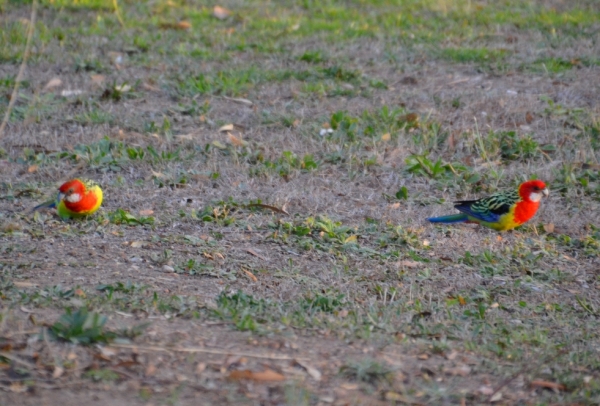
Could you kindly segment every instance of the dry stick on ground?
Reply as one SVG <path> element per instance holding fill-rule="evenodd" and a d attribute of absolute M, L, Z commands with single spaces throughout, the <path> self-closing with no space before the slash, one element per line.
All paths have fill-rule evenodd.
<path fill-rule="evenodd" d="M 16 102 L 18 90 L 23 77 L 24 73 L 30 53 L 30 51 L 33 34 L 35 30 L 35 25 L 37 5 L 37 0 L 33 0 L 30 21 L 28 28 L 27 39 L 22 61 L 11 96 L 4 118 L 0 126 L 0 140 L 1 140 L 6 126 L 10 117 L 11 112 Z"/>
<path fill-rule="evenodd" d="M 273 354 L 262 354 L 245 352 L 241 352 L 195 347 L 170 347 L 172 348 L 153 346 L 143 346 L 124 344 L 111 344 L 110 346 L 114 348 L 128 349 L 140 351 L 155 352 L 175 352 L 198 353 L 202 353 L 222 355 L 228 355 L 245 357 L 258 358 L 277 360 L 300 360 L 307 361 L 310 359 L 283 355 Z"/>
<path fill-rule="evenodd" d="M 16 363 L 34 370 L 35 366 L 35 365 L 26 361 L 21 359 L 15 355 L 9 353 L 4 351 L 3 350 L 0 354 L 1 357 L 8 359 Z"/>

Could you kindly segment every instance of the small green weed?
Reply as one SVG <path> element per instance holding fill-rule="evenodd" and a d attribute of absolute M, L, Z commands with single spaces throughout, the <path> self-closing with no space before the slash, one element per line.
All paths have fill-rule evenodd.
<path fill-rule="evenodd" d="M 306 154 L 301 158 L 291 151 L 282 151 L 282 157 L 274 161 L 266 160 L 262 161 L 262 167 L 251 168 L 250 175 L 255 176 L 261 175 L 264 171 L 277 173 L 281 177 L 286 178 L 290 177 L 295 170 L 306 171 L 316 170 L 319 165 L 312 154 Z"/>
<path fill-rule="evenodd" d="M 392 379 L 392 374 L 393 370 L 385 364 L 371 359 L 367 359 L 361 361 L 351 362 L 345 365 L 340 368 L 340 374 L 345 378 L 375 386 L 382 382 L 390 383 Z"/>
<path fill-rule="evenodd" d="M 261 299 L 257 299 L 239 290 L 237 293 L 229 294 L 222 292 L 217 299 L 217 308 L 213 310 L 214 314 L 219 318 L 232 321 L 238 330 L 245 331 L 258 331 L 260 319 L 264 318 L 268 303 Z"/>
<path fill-rule="evenodd" d="M 324 54 L 321 50 L 316 50 L 314 51 L 307 51 L 298 58 L 299 60 L 314 64 L 322 63 L 325 59 Z"/>
<path fill-rule="evenodd" d="M 128 212 L 122 209 L 117 209 L 117 210 L 107 213 L 108 219 L 110 223 L 118 225 L 122 224 L 132 226 L 142 225 L 143 226 L 152 226 L 155 222 L 155 218 L 151 216 L 144 216 L 136 217 Z"/>
<path fill-rule="evenodd" d="M 344 304 L 344 294 L 335 293 L 331 292 L 331 293 L 321 295 L 321 294 L 310 296 L 304 299 L 302 306 L 304 308 L 308 311 L 319 311 L 327 313 L 331 313 L 341 308 Z"/>
<path fill-rule="evenodd" d="M 96 343 L 105 343 L 114 339 L 116 334 L 105 330 L 104 327 L 108 317 L 95 313 L 89 313 L 86 308 L 81 308 L 74 312 L 68 308 L 65 313 L 59 319 L 59 320 L 50 327 L 50 332 L 56 339 L 60 339 L 65 341 L 69 341 L 75 344 L 81 344 L 88 345 Z"/>
<path fill-rule="evenodd" d="M 502 49 L 476 48 L 447 48 L 442 51 L 442 56 L 446 59 L 460 63 L 486 63 L 498 61 L 504 59 L 507 55 L 509 51 Z"/>
<path fill-rule="evenodd" d="M 119 379 L 120 375 L 112 370 L 106 369 L 92 369 L 86 372 L 85 372 L 83 376 L 97 382 L 104 382 L 106 383 L 113 382 Z"/>

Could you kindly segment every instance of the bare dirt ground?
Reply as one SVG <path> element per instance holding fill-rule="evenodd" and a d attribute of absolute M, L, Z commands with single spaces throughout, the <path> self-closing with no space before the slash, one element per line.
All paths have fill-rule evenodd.
<path fill-rule="evenodd" d="M 491 34 L 411 44 L 380 35 L 331 41 L 319 34 L 276 39 L 272 53 L 249 46 L 233 52 L 218 34 L 207 48 L 210 56 L 195 57 L 185 32 L 151 21 L 160 34 L 138 27 L 126 31 L 141 38 L 133 51 L 129 40 L 110 35 L 104 19 L 119 27 L 113 12 L 39 6 L 39 37 L 26 71 L 26 82 L 1 143 L 0 255 L 2 316 L 0 324 L 0 403 L 25 405 L 136 404 L 363 405 L 390 404 L 596 404 L 600 399 L 600 202 L 599 149 L 600 80 L 598 22 L 550 31 L 504 23 Z M 425 218 L 454 211 L 449 202 L 511 188 L 534 176 L 547 182 L 552 192 L 533 221 L 517 230 L 502 234 L 470 225 L 433 226 Z M 62 222 L 51 212 L 25 213 L 74 175 L 100 182 L 106 198 L 99 214 L 83 221 Z M 52 328 L 67 309 L 82 309 L 108 317 L 86 346 L 75 332 L 61 341 Z M 20 61 L 5 54 L 0 69 L 7 104 Z M 444 50 L 460 48 L 506 51 L 496 63 L 487 57 L 444 57 Z M 4 27 L 29 17 L 30 6 L 9 3 L 0 15 Z M 89 25 L 78 39 L 57 39 L 61 24 L 80 20 Z M 185 80 L 203 74 L 214 79 L 209 90 L 193 93 Z M 251 44 L 253 32 L 239 13 L 222 23 L 247 34 Z M 324 49 L 326 58 L 314 67 L 303 56 Z M 573 10 L 562 2 L 540 2 L 560 13 Z M 151 15 L 126 4 L 126 19 Z M 275 5 L 264 21 L 277 20 L 282 12 Z M 210 6 L 201 18 L 220 24 Z M 336 128 L 335 113 L 344 112 L 346 119 Z M 313 76 L 287 76 L 285 72 L 308 72 Z M 324 69 L 343 67 L 330 78 Z M 168 53 L 186 44 L 188 52 Z M 139 51 L 145 37 L 150 50 Z M 386 122 L 384 110 L 396 114 Z M 250 82 L 242 79 L 252 66 Z M 102 333 L 115 333 L 104 342 Z"/>

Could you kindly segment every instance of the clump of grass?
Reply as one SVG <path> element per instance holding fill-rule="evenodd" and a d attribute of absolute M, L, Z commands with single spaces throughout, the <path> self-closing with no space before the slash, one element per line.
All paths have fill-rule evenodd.
<path fill-rule="evenodd" d="M 477 63 L 481 64 L 485 63 L 501 61 L 508 55 L 508 51 L 503 49 L 477 48 L 447 48 L 442 51 L 442 57 L 451 61 L 461 63 Z"/>
<path fill-rule="evenodd" d="M 87 308 L 83 307 L 74 312 L 68 308 L 65 313 L 59 319 L 59 320 L 50 327 L 50 333 L 57 339 L 71 342 L 75 344 L 81 344 L 88 345 L 96 343 L 105 343 L 113 340 L 116 336 L 114 332 L 106 331 L 104 327 L 107 321 L 107 317 L 94 312 L 88 312 Z"/>
<path fill-rule="evenodd" d="M 155 218 L 151 216 L 141 216 L 137 217 L 128 212 L 120 208 L 116 210 L 107 214 L 109 221 L 113 224 L 120 225 L 120 224 L 133 226 L 142 225 L 142 226 L 147 225 L 152 226 L 155 222 Z"/>
<path fill-rule="evenodd" d="M 390 382 L 392 378 L 392 369 L 387 365 L 371 359 L 364 359 L 366 360 L 350 362 L 340 368 L 340 374 L 345 378 L 370 385 L 375 386 L 382 382 Z"/>

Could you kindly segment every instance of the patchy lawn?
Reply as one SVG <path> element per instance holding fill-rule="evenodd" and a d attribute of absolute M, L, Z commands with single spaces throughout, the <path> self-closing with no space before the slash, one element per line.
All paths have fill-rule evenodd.
<path fill-rule="evenodd" d="M 199 404 L 305 405 L 448 404 L 600 404 L 600 10 L 596 1 L 419 1 L 415 0 L 225 1 L 218 6 L 204 1 L 135 2 L 44 0 L 37 6 L 35 30 L 25 76 L 0 143 L 0 404 Z M 450 203 L 511 188 L 534 176 L 547 182 L 551 191 L 534 220 L 517 230 L 502 234 L 470 225 L 432 226 L 425 218 L 455 211 Z M 24 54 L 32 3 L 0 0 L 0 117 L 4 117 Z M 53 194 L 62 182 L 76 175 L 100 182 L 106 199 L 97 215 L 82 221 L 62 222 L 51 211 L 27 212 Z"/>

